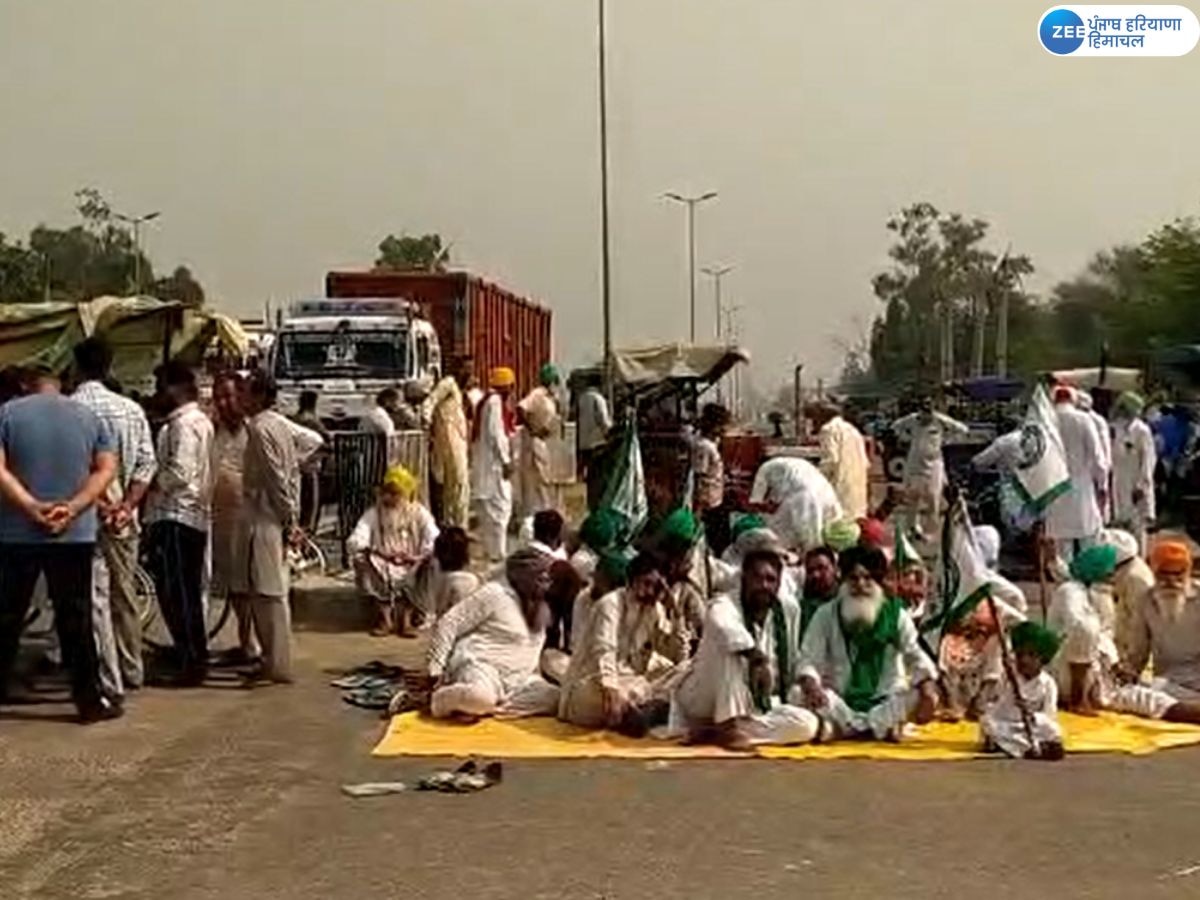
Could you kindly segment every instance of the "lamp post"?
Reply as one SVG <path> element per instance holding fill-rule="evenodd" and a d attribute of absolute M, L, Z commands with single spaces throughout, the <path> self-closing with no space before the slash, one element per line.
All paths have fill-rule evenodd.
<path fill-rule="evenodd" d="M 132 226 L 134 249 L 134 271 L 135 293 L 140 295 L 142 291 L 141 242 L 141 226 L 146 223 L 155 220 L 162 214 L 158 210 L 139 216 L 131 216 L 117 212 L 113 212 L 113 217 Z"/>
<path fill-rule="evenodd" d="M 606 22 L 606 0 L 598 0 L 598 89 L 599 149 L 601 192 L 601 280 L 603 351 L 602 369 L 606 396 L 611 410 L 614 399 L 613 373 L 610 271 L 609 198 L 607 113 Z"/>
<path fill-rule="evenodd" d="M 715 316 L 714 321 L 714 335 L 719 342 L 721 335 L 722 293 L 722 278 L 735 268 L 731 265 L 723 266 L 704 266 L 701 271 L 713 279 L 714 289 Z"/>
<path fill-rule="evenodd" d="M 694 344 L 696 337 L 696 291 L 695 228 L 695 210 L 698 205 L 716 198 L 719 194 L 715 191 L 710 191 L 703 194 L 692 196 L 687 196 L 674 192 L 668 192 L 663 195 L 667 199 L 685 205 L 687 209 L 686 221 L 688 252 L 689 282 L 689 306 L 690 318 L 689 339 Z"/>

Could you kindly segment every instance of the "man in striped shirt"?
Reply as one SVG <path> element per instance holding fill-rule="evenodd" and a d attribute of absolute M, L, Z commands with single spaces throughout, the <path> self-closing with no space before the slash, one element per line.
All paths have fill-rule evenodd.
<path fill-rule="evenodd" d="M 112 351 L 104 341 L 93 336 L 78 344 L 73 352 L 79 384 L 71 398 L 92 410 L 108 430 L 114 442 L 117 456 L 117 473 L 98 505 L 100 522 L 93 586 L 102 682 L 106 690 L 120 696 L 124 689 L 136 690 L 142 686 L 144 675 L 142 656 L 142 612 L 135 584 L 139 541 L 138 510 L 155 475 L 156 465 L 152 436 L 146 415 L 137 403 L 107 388 L 103 382 L 111 375 Z"/>

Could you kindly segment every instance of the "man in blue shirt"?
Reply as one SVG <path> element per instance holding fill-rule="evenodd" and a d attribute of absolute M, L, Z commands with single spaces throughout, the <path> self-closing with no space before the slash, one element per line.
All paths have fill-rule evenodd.
<path fill-rule="evenodd" d="M 98 527 L 95 504 L 116 474 L 116 458 L 112 438 L 93 411 L 60 395 L 59 379 L 44 369 L 31 375 L 31 395 L 10 401 L 0 408 L 0 698 L 7 685 L 32 594 L 39 576 L 45 575 L 66 668 L 69 672 L 72 696 L 84 724 L 119 716 L 121 708 L 103 696 L 99 684 L 98 655 L 92 624 L 92 562 Z"/>

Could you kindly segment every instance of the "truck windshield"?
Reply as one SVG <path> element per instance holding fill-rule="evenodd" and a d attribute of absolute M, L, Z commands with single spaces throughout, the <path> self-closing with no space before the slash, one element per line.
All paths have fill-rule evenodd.
<path fill-rule="evenodd" d="M 326 376 L 348 376 L 401 379 L 407 376 L 406 331 L 333 331 L 289 332 L 281 335 L 276 355 L 275 374 L 277 378 L 290 379 Z"/>

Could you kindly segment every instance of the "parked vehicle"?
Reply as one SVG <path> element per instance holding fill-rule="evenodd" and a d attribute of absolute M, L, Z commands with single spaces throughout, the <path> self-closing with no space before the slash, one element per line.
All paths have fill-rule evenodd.
<path fill-rule="evenodd" d="M 486 386 L 489 369 L 498 366 L 509 366 L 516 372 L 518 394 L 524 394 L 536 385 L 539 367 L 551 359 L 551 312 L 505 288 L 466 272 L 334 271 L 326 275 L 326 295 L 331 298 L 402 298 L 429 322 L 439 339 L 447 370 L 460 359 L 469 358 L 480 384 Z"/>

